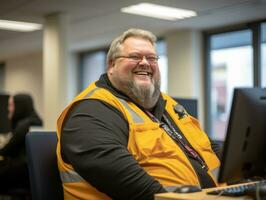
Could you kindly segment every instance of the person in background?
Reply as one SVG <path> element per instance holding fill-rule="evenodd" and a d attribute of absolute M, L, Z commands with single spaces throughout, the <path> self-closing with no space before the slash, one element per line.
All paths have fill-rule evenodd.
<path fill-rule="evenodd" d="M 42 126 L 42 121 L 36 112 L 34 108 L 33 100 L 31 96 L 27 94 L 17 94 L 9 97 L 9 105 L 8 109 L 9 111 L 8 116 L 10 120 L 10 125 L 11 129 L 9 133 L 4 134 L 5 138 L 0 143 L 0 158 L 1 156 L 0 165 L 0 193 L 9 191 L 10 189 L 23 188 L 29 188 L 29 184 L 28 171 L 25 152 L 25 136 L 28 132 L 31 126 Z"/>
<path fill-rule="evenodd" d="M 198 121 L 187 113 L 184 108 L 167 95 L 160 91 L 160 74 L 155 44 L 156 40 L 155 35 L 148 31 L 139 29 L 129 29 L 112 42 L 107 57 L 107 73 L 102 75 L 99 80 L 91 84 L 73 100 L 71 104 L 64 110 L 58 119 L 57 125 L 58 143 L 57 149 L 58 165 L 64 189 L 65 199 L 81 199 L 100 200 L 104 199 L 129 200 L 150 200 L 154 198 L 154 194 L 158 193 L 167 192 L 169 188 L 182 184 L 196 185 L 205 188 L 217 186 L 213 173 L 220 165 L 215 146 L 200 127 Z"/>

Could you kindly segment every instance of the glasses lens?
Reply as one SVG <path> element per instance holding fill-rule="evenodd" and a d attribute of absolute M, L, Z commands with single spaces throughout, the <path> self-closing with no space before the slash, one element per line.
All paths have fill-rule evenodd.
<path fill-rule="evenodd" d="M 157 62 L 159 58 L 158 56 L 150 56 L 134 55 L 130 55 L 128 56 L 118 56 L 115 58 L 125 58 L 129 59 L 134 62 L 138 63 L 142 61 L 145 58 L 147 62 L 151 63 L 149 64 L 153 64 L 157 63 Z"/>
<path fill-rule="evenodd" d="M 158 61 L 158 57 L 154 56 L 148 56 L 150 57 L 146 57 L 146 60 L 150 63 L 156 63 Z"/>

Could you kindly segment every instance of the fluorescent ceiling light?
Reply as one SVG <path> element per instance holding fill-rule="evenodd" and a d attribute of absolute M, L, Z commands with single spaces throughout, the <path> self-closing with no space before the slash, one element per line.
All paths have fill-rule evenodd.
<path fill-rule="evenodd" d="M 195 11 L 182 9 L 171 7 L 164 6 L 148 3 L 142 3 L 134 5 L 127 7 L 125 7 L 121 9 L 121 12 L 133 14 L 140 15 L 157 18 L 162 19 L 171 20 L 173 21 L 190 17 L 196 16 L 197 14 Z"/>
<path fill-rule="evenodd" d="M 17 21 L 1 20 L 0 21 L 0 29 L 16 31 L 28 32 L 31 31 L 40 30 L 42 27 L 42 25 L 40 24 L 24 22 Z"/>

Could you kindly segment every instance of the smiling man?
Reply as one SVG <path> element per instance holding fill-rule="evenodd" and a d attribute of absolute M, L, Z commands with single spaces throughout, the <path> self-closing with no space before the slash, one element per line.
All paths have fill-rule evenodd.
<path fill-rule="evenodd" d="M 130 37 L 125 39 L 123 43 L 116 49 L 110 49 L 110 53 L 108 55 L 108 77 L 115 88 L 116 88 L 125 94 L 138 104 L 147 109 L 153 108 L 158 100 L 160 93 L 160 74 L 157 61 L 158 59 L 155 48 L 155 38 L 152 34 L 150 37 Z M 114 50 L 117 53 L 111 54 Z"/>
<path fill-rule="evenodd" d="M 212 143 L 206 134 L 201 130 L 197 121 L 182 109 L 180 105 L 167 95 L 160 92 L 160 73 L 158 65 L 158 58 L 155 47 L 156 37 L 149 31 L 137 29 L 129 29 L 112 42 L 107 56 L 108 72 L 102 75 L 99 80 L 92 84 L 75 98 L 73 102 L 63 111 L 58 120 L 58 145 L 57 152 L 59 169 L 64 189 L 65 199 L 99 200 L 103 199 L 140 200 L 152 200 L 155 193 L 166 192 L 168 187 L 183 184 L 197 185 L 206 188 L 216 186 L 217 183 L 212 173 L 221 164 L 212 148 Z"/>

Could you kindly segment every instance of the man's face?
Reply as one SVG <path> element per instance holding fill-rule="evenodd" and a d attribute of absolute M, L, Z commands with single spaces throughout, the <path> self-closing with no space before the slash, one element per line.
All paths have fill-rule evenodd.
<path fill-rule="evenodd" d="M 108 71 L 108 76 L 113 85 L 119 90 L 126 94 L 131 98 L 136 101 L 143 101 L 147 100 L 146 104 L 155 104 L 157 101 L 159 96 L 160 80 L 160 74 L 158 65 L 157 60 L 157 56 L 156 51 L 154 47 L 149 41 L 142 38 L 134 37 L 128 37 L 124 42 L 121 47 L 117 57 L 113 62 L 109 64 Z M 136 102 L 139 103 L 144 107 L 152 107 L 155 105 L 144 105 L 140 102 Z"/>

